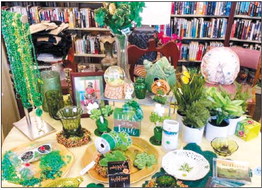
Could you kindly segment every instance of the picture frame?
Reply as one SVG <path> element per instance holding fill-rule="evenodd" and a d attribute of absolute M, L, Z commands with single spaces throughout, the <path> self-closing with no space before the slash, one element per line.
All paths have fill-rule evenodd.
<path fill-rule="evenodd" d="M 83 109 L 83 113 L 81 117 L 89 117 L 87 106 L 90 103 L 97 102 L 98 104 L 102 101 L 100 97 L 103 97 L 105 84 L 104 77 L 103 78 L 104 72 L 72 72 L 70 73 L 72 92 L 72 96 L 73 104 L 77 106 L 79 106 Z"/>

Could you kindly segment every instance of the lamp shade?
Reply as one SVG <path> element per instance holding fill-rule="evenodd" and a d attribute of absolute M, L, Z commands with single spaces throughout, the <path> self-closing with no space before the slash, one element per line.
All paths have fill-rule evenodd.
<path fill-rule="evenodd" d="M 145 6 L 142 13 L 140 15 L 142 18 L 142 24 L 145 25 L 159 25 L 170 24 L 171 8 L 171 2 L 145 2 Z"/>

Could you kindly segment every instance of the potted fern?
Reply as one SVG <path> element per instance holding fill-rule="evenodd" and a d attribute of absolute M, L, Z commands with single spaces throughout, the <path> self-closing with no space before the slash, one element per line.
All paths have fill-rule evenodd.
<path fill-rule="evenodd" d="M 204 99 L 200 99 L 200 100 L 193 102 L 190 107 L 189 105 L 185 112 L 185 116 L 183 118 L 182 132 L 183 136 L 182 138 L 184 142 L 189 143 L 195 143 L 200 144 L 202 140 L 204 129 L 207 123 L 210 116 L 209 110 L 208 107 L 210 106 L 210 102 Z"/>
<path fill-rule="evenodd" d="M 206 133 L 205 137 L 210 141 L 217 137 L 227 137 L 228 135 L 229 118 L 242 116 L 244 112 L 241 106 L 243 102 L 243 100 L 231 100 L 229 96 L 226 94 L 218 90 L 214 87 L 212 87 L 207 89 L 207 97 L 211 102 L 212 103 L 210 108 L 213 114 L 214 113 L 215 113 L 215 117 L 210 120 L 207 125 L 206 129 Z"/>
<path fill-rule="evenodd" d="M 175 87 L 174 88 L 173 93 L 176 99 L 177 111 L 177 115 L 176 119 L 180 124 L 181 127 L 183 124 L 182 119 L 185 115 L 185 113 L 188 107 L 194 102 L 201 99 L 205 94 L 204 91 L 204 87 L 205 81 L 201 74 L 197 71 L 196 70 L 192 70 L 188 71 L 186 67 L 182 65 L 182 74 L 180 78 L 179 77 Z"/>

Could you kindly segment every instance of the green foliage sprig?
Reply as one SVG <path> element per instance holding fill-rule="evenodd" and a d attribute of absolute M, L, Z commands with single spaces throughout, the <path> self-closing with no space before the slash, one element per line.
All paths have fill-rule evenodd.
<path fill-rule="evenodd" d="M 193 102 L 191 106 L 188 106 L 187 110 L 185 111 L 185 115 L 183 118 L 183 122 L 186 126 L 194 128 L 201 128 L 205 126 L 210 116 L 210 114 L 208 108 L 209 107 L 211 106 L 211 102 L 207 100 L 201 99 L 201 100 Z"/>
<path fill-rule="evenodd" d="M 133 23 L 137 23 L 137 26 L 141 26 L 141 20 L 142 20 L 139 14 L 140 14 L 145 6 L 145 2 L 106 2 L 108 3 L 103 3 L 103 7 L 99 8 L 95 10 L 95 21 L 101 26 L 109 26 L 113 33 L 122 35 L 121 30 L 122 30 L 126 28 L 131 28 Z"/>
<path fill-rule="evenodd" d="M 103 118 L 108 117 L 113 113 L 113 110 L 111 106 L 110 105 L 106 105 L 101 107 L 100 107 L 96 109 L 93 109 L 91 112 L 90 118 L 94 120 L 96 120 L 100 118 L 101 115 Z"/>
<path fill-rule="evenodd" d="M 151 114 L 149 118 L 151 122 L 152 122 L 156 125 L 158 122 L 161 123 L 165 120 L 168 119 L 170 119 L 170 116 L 160 116 L 155 112 L 151 112 Z"/>

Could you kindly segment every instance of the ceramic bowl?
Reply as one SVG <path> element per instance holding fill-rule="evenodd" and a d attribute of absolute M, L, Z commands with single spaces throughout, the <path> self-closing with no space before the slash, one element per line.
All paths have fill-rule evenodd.
<path fill-rule="evenodd" d="M 224 156 L 224 157 L 229 156 L 236 151 L 237 151 L 239 146 L 238 145 L 234 140 L 228 138 L 222 137 L 217 137 L 211 141 L 211 145 L 217 155 Z"/>

